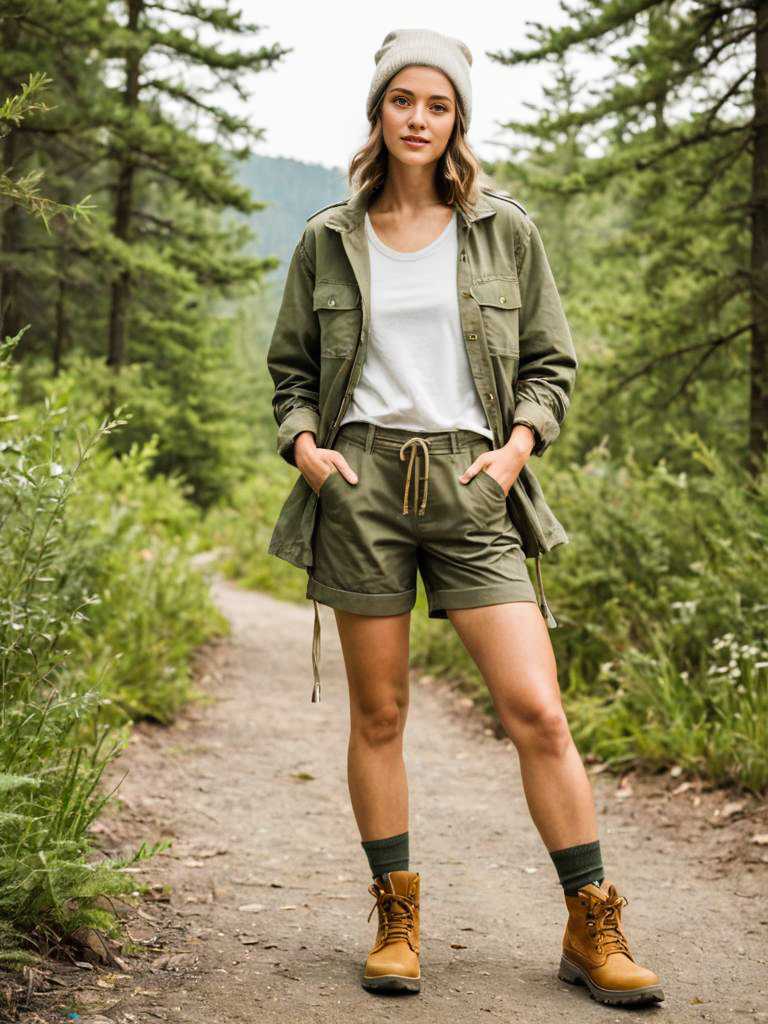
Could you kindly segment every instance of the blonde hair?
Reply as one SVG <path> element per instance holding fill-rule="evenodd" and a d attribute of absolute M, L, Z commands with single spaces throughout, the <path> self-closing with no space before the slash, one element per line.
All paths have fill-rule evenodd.
<path fill-rule="evenodd" d="M 473 151 L 466 138 L 466 124 L 460 99 L 457 94 L 455 123 L 448 143 L 438 162 L 435 175 L 435 182 L 440 199 L 447 205 L 456 204 L 466 213 L 477 198 L 481 187 L 492 188 L 492 183 L 483 170 L 480 161 Z M 370 133 L 365 143 L 351 158 L 348 173 L 348 182 L 354 193 L 361 191 L 368 202 L 383 187 L 386 177 L 388 162 L 388 151 L 384 142 L 380 116 L 380 111 L 386 92 L 386 87 L 370 115 Z"/>

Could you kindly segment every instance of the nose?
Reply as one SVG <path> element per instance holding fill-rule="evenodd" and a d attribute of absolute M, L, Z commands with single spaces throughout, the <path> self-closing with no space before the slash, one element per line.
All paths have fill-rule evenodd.
<path fill-rule="evenodd" d="M 425 126 L 425 119 L 421 106 L 415 106 L 413 109 L 409 118 L 408 124 L 409 128 L 415 129 Z"/>

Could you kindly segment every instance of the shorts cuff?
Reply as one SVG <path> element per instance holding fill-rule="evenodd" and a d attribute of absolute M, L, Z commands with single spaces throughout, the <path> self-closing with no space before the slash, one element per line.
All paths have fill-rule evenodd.
<path fill-rule="evenodd" d="M 429 618 L 446 618 L 446 610 L 481 607 L 509 602 L 528 601 L 538 604 L 536 593 L 530 580 L 512 580 L 505 583 L 482 587 L 456 590 L 439 590 L 427 593 Z"/>
<path fill-rule="evenodd" d="M 321 583 L 310 575 L 307 584 L 306 596 L 331 607 L 362 615 L 380 616 L 397 615 L 410 611 L 416 602 L 416 589 L 395 593 L 359 593 L 336 589 Z"/>

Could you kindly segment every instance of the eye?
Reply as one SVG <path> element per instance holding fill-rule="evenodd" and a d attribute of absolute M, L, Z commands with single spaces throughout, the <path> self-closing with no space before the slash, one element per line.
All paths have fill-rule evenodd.
<path fill-rule="evenodd" d="M 402 100 L 406 103 L 408 102 L 406 97 L 402 95 L 394 97 L 393 102 L 398 105 L 398 101 Z"/>
<path fill-rule="evenodd" d="M 443 104 L 439 103 L 434 105 L 433 110 L 435 107 L 440 109 L 441 112 L 447 112 L 447 107 Z"/>

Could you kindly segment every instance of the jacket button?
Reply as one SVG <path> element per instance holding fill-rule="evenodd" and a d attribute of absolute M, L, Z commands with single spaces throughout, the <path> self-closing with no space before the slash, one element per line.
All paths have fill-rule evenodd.
<path fill-rule="evenodd" d="M 488 393 L 488 398 L 491 403 L 493 403 L 495 401 L 495 397 L 493 393 Z"/>
<path fill-rule="evenodd" d="M 328 300 L 328 306 L 332 307 L 336 305 L 336 301 L 334 297 L 330 297 Z"/>
<path fill-rule="evenodd" d="M 500 303 L 505 304 L 507 300 L 505 296 L 500 296 L 499 299 Z"/>
<path fill-rule="evenodd" d="M 478 337 L 476 333 L 471 333 L 467 335 L 468 339 L 468 340 L 473 341 L 477 340 L 477 336 Z"/>

